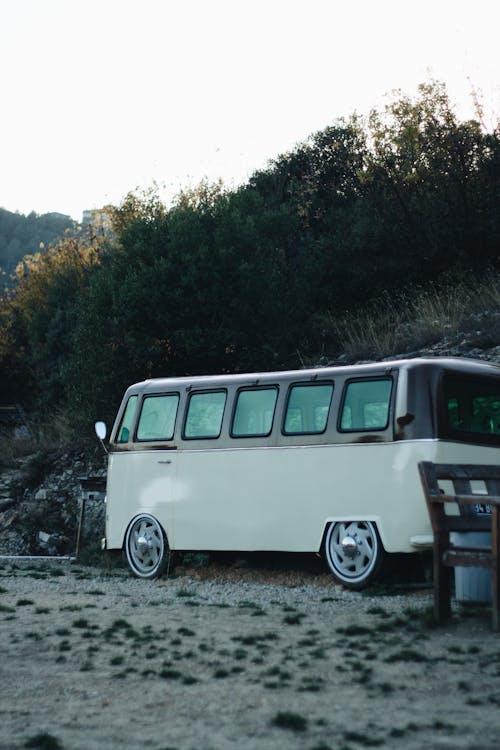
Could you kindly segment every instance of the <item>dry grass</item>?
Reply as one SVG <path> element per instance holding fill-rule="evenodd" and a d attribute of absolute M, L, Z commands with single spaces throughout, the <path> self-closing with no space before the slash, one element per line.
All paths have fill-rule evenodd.
<path fill-rule="evenodd" d="M 52 415 L 49 419 L 37 421 L 34 420 L 14 432 L 8 431 L 0 432 L 0 468 L 11 468 L 17 465 L 18 460 L 28 457 L 38 456 L 42 464 L 47 454 L 60 453 L 71 453 L 75 451 L 75 447 L 79 450 L 83 450 L 85 442 L 75 425 L 74 420 L 68 413 L 61 410 Z M 94 442 L 91 429 L 85 437 Z"/>
<path fill-rule="evenodd" d="M 494 346 L 500 343 L 500 275 L 493 272 L 480 279 L 463 278 L 443 286 L 434 286 L 411 293 L 406 292 L 396 296 L 385 294 L 367 308 L 340 316 L 329 316 L 326 327 L 328 331 L 338 343 L 339 349 L 351 359 L 371 358 L 376 359 L 412 352 L 439 342 L 451 341 L 460 333 L 468 334 L 473 345 L 485 347 Z"/>

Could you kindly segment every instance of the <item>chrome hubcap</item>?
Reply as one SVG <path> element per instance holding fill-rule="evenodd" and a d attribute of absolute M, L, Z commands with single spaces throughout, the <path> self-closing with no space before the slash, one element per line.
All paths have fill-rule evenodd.
<path fill-rule="evenodd" d="M 353 559 L 358 553 L 359 555 L 357 540 L 352 536 L 347 535 L 342 539 L 341 544 L 342 550 L 346 557 Z"/>
<path fill-rule="evenodd" d="M 145 536 L 139 536 L 137 540 L 136 546 L 139 553 L 144 554 L 153 547 L 151 537 Z"/>

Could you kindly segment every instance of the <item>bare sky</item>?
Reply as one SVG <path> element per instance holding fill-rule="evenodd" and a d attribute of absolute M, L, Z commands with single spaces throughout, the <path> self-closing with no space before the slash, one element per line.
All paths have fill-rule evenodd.
<path fill-rule="evenodd" d="M 165 199 L 203 179 L 223 179 L 230 187 L 246 180 L 255 169 L 341 117 L 366 112 L 394 88 L 414 95 L 418 84 L 432 77 L 445 82 L 461 117 L 472 115 L 470 87 L 480 88 L 491 124 L 500 115 L 499 0 L 418 0 L 169 0 L 0 0 L 1 117 L 0 122 L 0 206 L 9 210 L 68 213 L 79 220 L 84 209 L 120 202 L 128 191 L 160 184 Z"/>

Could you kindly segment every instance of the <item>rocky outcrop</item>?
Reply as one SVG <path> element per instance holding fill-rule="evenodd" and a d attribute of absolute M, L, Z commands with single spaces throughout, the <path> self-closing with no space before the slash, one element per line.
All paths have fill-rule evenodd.
<path fill-rule="evenodd" d="M 106 471 L 104 462 L 100 465 L 88 462 L 83 456 L 59 452 L 47 454 L 36 453 L 17 460 L 14 466 L 3 470 L 0 476 L 0 555 L 74 555 L 77 544 L 93 544 L 104 535 L 104 493 L 89 492 L 85 495 L 81 485 L 81 478 L 90 475 L 105 481 Z M 85 498 L 85 513 L 82 519 L 82 505 Z"/>

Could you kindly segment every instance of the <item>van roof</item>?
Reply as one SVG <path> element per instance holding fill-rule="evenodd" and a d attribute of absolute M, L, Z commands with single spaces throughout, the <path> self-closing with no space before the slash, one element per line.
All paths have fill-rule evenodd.
<path fill-rule="evenodd" d="M 441 369 L 450 369 L 471 374 L 500 374 L 500 365 L 482 360 L 446 357 L 426 357 L 367 362 L 351 365 L 331 366 L 291 370 L 237 373 L 172 377 L 150 379 L 138 382 L 130 386 L 127 390 L 131 392 L 156 391 L 167 388 L 180 387 L 218 386 L 231 384 L 236 385 L 261 385 L 279 380 L 292 381 L 297 379 L 314 381 L 319 378 L 324 379 L 357 374 L 384 373 L 396 369 L 432 368 Z"/>

